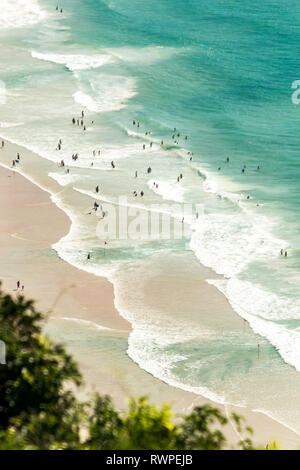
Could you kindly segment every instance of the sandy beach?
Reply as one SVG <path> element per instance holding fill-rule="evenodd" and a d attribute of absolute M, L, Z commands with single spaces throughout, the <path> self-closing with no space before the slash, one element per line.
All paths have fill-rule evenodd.
<path fill-rule="evenodd" d="M 94 390 L 111 395 L 117 407 L 121 409 L 125 407 L 128 396 L 148 395 L 151 401 L 158 403 L 170 402 L 175 413 L 186 413 L 194 406 L 209 402 L 203 397 L 169 386 L 148 374 L 131 361 L 126 354 L 127 338 L 131 330 L 131 325 L 120 316 L 114 305 L 114 292 L 113 285 L 105 279 L 77 269 L 61 260 L 50 246 L 67 233 L 70 227 L 70 221 L 67 215 L 52 202 L 49 194 L 41 189 L 16 171 L 1 167 L 0 172 L 0 251 L 1 255 L 0 276 L 4 290 L 15 295 L 17 280 L 24 286 L 24 294 L 28 297 L 34 299 L 38 308 L 47 314 L 46 330 L 54 340 L 60 340 L 60 332 L 64 327 L 70 334 L 70 342 L 65 343 L 68 349 L 78 361 L 86 383 L 77 394 L 82 398 L 86 398 L 90 392 Z M 229 406 L 222 407 L 227 416 L 232 410 L 246 417 L 247 422 L 254 430 L 254 442 L 261 446 L 274 439 L 278 440 L 283 449 L 298 448 L 299 438 L 295 433 L 264 415 L 247 409 Z M 80 348 L 80 334 L 79 327 L 86 328 L 91 336 L 91 342 L 96 341 L 96 347 L 85 354 Z M 25 156 L 27 151 L 7 142 L 4 150 L 1 150 L 1 162 L 13 159 L 19 150 Z M 229 424 L 226 428 L 226 436 L 231 446 L 240 439 L 233 425 Z M 108 353 L 105 346 L 110 341 L 114 346 L 112 355 Z M 208 301 L 210 295 L 203 295 L 203 302 Z M 217 301 L 225 301 L 220 293 Z M 215 289 L 207 285 L 208 289 Z"/>

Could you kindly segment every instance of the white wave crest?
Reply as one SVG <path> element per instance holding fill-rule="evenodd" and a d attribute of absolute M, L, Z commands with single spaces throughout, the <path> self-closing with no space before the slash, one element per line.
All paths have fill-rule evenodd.
<path fill-rule="evenodd" d="M 46 18 L 47 15 L 45 11 L 43 11 L 36 0 L 1 0 L 0 4 L 1 8 L 0 23 L 0 30 L 15 28 L 31 25 L 35 24 Z"/>
<path fill-rule="evenodd" d="M 89 55 L 77 54 L 48 54 L 32 51 L 31 53 L 32 57 L 41 60 L 51 62 L 62 65 L 65 65 L 69 70 L 74 71 L 86 70 L 91 69 L 95 69 L 100 67 L 114 60 L 110 55 L 102 54 Z"/>
<path fill-rule="evenodd" d="M 98 77 L 98 81 L 89 82 L 91 91 L 88 93 L 82 90 L 77 92 L 72 96 L 77 103 L 93 112 L 106 112 L 119 110 L 125 107 L 129 99 L 136 95 L 136 83 L 134 79 L 130 77 L 113 76 L 103 75 Z"/>
<path fill-rule="evenodd" d="M 178 202 L 184 202 L 184 195 L 185 189 L 178 183 L 173 183 L 166 181 L 162 181 L 150 179 L 147 184 L 149 188 L 157 194 L 161 196 L 165 200 L 170 200 Z M 158 187 L 155 186 L 158 185 Z"/>

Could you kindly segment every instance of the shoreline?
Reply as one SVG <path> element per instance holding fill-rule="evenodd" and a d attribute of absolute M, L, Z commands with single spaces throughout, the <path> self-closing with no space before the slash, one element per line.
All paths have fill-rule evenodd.
<path fill-rule="evenodd" d="M 101 333 L 106 336 L 110 330 L 115 337 L 122 337 L 126 342 L 132 326 L 119 313 L 114 304 L 114 289 L 112 284 L 106 279 L 76 268 L 59 258 L 52 245 L 67 233 L 70 228 L 70 220 L 67 214 L 55 204 L 49 192 L 19 171 L 14 171 L 1 163 L 0 173 L 1 191 L 0 211 L 2 216 L 0 224 L 1 254 L 5 262 L 1 264 L 0 277 L 3 281 L 3 289 L 13 293 L 18 277 L 25 286 L 24 294 L 36 300 L 37 308 L 48 313 L 47 319 L 60 321 L 67 317 L 80 322 L 90 322 L 91 327 L 95 324 L 105 328 Z M 148 387 L 158 388 L 158 393 L 152 391 L 150 399 L 173 402 L 173 409 L 186 412 L 195 404 L 209 403 L 223 409 L 228 415 L 229 409 L 243 415 L 249 425 L 253 427 L 255 443 L 262 445 L 276 437 L 285 443 L 285 448 L 297 448 L 299 437 L 286 426 L 260 412 L 255 412 L 246 408 L 218 404 L 199 395 L 176 388 L 163 382 L 141 369 L 127 357 L 123 359 L 126 366 L 138 377 L 142 377 Z M 76 358 L 84 377 L 88 377 L 86 394 L 95 388 L 93 381 L 95 370 L 84 368 L 84 361 Z M 236 443 L 239 438 L 232 425 L 228 425 L 224 431 L 230 444 Z M 10 143 L 2 152 L 15 152 L 20 148 L 25 155 L 25 149 Z M 100 392 L 110 393 L 111 383 L 101 384 Z M 122 404 L 130 392 L 123 390 Z M 120 397 L 118 390 L 113 398 L 116 403 Z M 51 228 L 49 232 L 49 224 L 52 220 Z M 105 373 L 106 380 L 110 374 Z M 19 218 L 16 222 L 16 212 Z"/>

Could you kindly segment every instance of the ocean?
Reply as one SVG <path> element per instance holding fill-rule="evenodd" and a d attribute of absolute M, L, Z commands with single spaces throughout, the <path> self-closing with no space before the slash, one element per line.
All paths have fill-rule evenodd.
<path fill-rule="evenodd" d="M 143 369 L 171 385 L 198 393 L 221 403 L 231 403 L 259 410 L 300 432 L 299 390 L 300 382 L 300 301 L 298 290 L 300 275 L 299 233 L 300 229 L 299 139 L 300 109 L 292 100 L 293 82 L 298 79 L 298 48 L 300 29 L 300 9 L 297 1 L 217 0 L 143 0 L 65 0 L 57 2 L 50 0 L 0 0 L 1 11 L 0 130 L 1 137 L 31 149 L 40 156 L 40 165 L 21 162 L 21 170 L 44 187 L 50 187 L 55 180 L 61 188 L 52 198 L 72 219 L 71 231 L 54 246 L 58 256 L 77 267 L 109 278 L 115 287 L 115 302 L 119 311 L 134 327 L 128 341 L 127 355 Z M 199 213 L 185 217 L 186 237 L 179 239 L 114 239 L 111 233 L 102 239 L 97 232 L 98 219 L 92 211 L 95 202 L 112 204 L 117 210 L 126 207 L 132 211 L 142 208 L 148 213 L 171 213 L 173 221 L 181 220 L 181 207 L 200 205 Z M 215 302 L 212 306 L 203 286 L 221 291 L 235 311 L 235 316 Z M 80 125 L 83 111 L 86 130 Z M 57 151 L 58 140 L 62 138 L 62 149 Z M 127 198 L 120 205 L 119 195 Z"/>

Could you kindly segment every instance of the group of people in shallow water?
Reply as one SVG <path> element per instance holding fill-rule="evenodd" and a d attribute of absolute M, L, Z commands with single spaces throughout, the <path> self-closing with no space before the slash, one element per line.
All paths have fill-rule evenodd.
<path fill-rule="evenodd" d="M 85 130 L 86 128 L 83 120 L 85 115 L 83 110 L 81 113 L 81 120 L 77 119 L 77 121 L 73 116 L 72 121 L 73 125 L 77 123 L 78 127 L 80 124 Z M 176 143 L 179 142 L 174 139 L 180 138 L 180 132 L 177 132 L 177 128 L 174 128 L 174 132 L 172 136 L 172 140 Z M 19 153 L 17 153 L 17 157 L 12 163 L 12 167 L 16 167 L 16 163 L 19 163 L 21 158 Z M 287 250 L 280 249 L 280 255 L 286 257 L 288 256 Z M 59 139 L 58 144 L 56 150 L 60 151 L 62 148 L 62 139 Z M 76 161 L 79 157 L 77 152 L 72 155 L 72 160 Z M 133 120 L 133 124 L 140 128 L 141 125 L 139 121 Z M 97 211 L 99 207 L 99 205 L 96 201 L 92 210 Z M 178 183 L 183 177 L 181 172 L 177 178 Z M 152 168 L 149 166 L 147 169 L 147 174 L 151 174 Z M 99 193 L 100 189 L 98 184 L 95 189 L 95 193 Z M 115 161 L 111 161 L 111 166 L 114 170 L 116 166 L 114 162 Z M 4 139 L 1 142 L 1 148 L 4 149 L 5 145 Z M 192 161 L 192 152 L 188 151 L 187 153 L 190 157 L 190 161 Z M 138 192 L 134 189 L 133 194 L 136 198 L 138 196 Z M 65 167 L 64 160 L 61 160 L 60 165 L 61 167 Z M 158 184 L 155 182 L 153 182 L 153 187 L 158 189 Z M 139 196 L 144 197 L 144 191 L 142 189 Z M 244 165 L 242 169 L 242 173 L 245 173 L 246 165 Z M 135 178 L 139 177 L 137 169 L 135 172 Z M 151 135 L 151 131 L 146 131 L 146 136 Z M 230 163 L 230 159 L 228 156 L 226 159 L 226 163 Z M 105 213 L 103 211 L 101 206 L 102 217 L 105 217 Z M 261 169 L 259 164 L 256 168 L 257 172 Z M 96 156 L 96 150 L 93 150 L 93 156 Z M 101 151 L 98 149 L 98 156 L 101 156 Z M 164 141 L 161 139 L 161 145 L 164 145 Z M 154 143 L 151 142 L 150 141 L 150 149 Z M 66 169 L 66 173 L 69 173 L 70 169 Z M 247 195 L 247 200 L 249 200 L 251 196 Z M 188 136 L 185 136 L 185 140 L 188 140 Z M 221 166 L 217 169 L 221 172 Z M 21 286 L 18 280 L 18 288 Z M 143 144 L 143 149 L 145 149 L 145 144 Z M 91 212 L 87 213 L 91 215 Z M 198 219 L 198 213 L 196 217 Z M 184 217 L 182 221 L 184 223 Z M 92 125 L 94 122 L 92 120 Z M 22 285 L 22 290 L 24 287 Z M 93 166 L 93 163 L 90 164 Z"/>
<path fill-rule="evenodd" d="M 245 173 L 246 167 L 247 169 L 246 165 L 243 165 L 243 167 L 241 171 L 243 173 Z M 226 159 L 226 163 L 229 163 L 230 162 L 230 158 L 228 156 Z M 257 165 L 256 170 L 259 171 L 260 169 L 260 165 Z M 221 171 L 221 167 L 218 167 L 218 171 Z"/>
<path fill-rule="evenodd" d="M 81 113 L 81 118 L 79 119 L 75 119 L 75 117 L 72 118 L 72 124 L 75 125 L 80 126 L 84 129 L 82 130 L 85 131 L 87 130 L 84 120 L 85 116 L 85 114 L 83 110 Z M 94 123 L 94 121 L 91 121 L 92 126 Z"/>
<path fill-rule="evenodd" d="M 287 250 L 285 250 L 281 249 L 280 254 L 282 256 L 287 257 L 288 255 Z"/>

